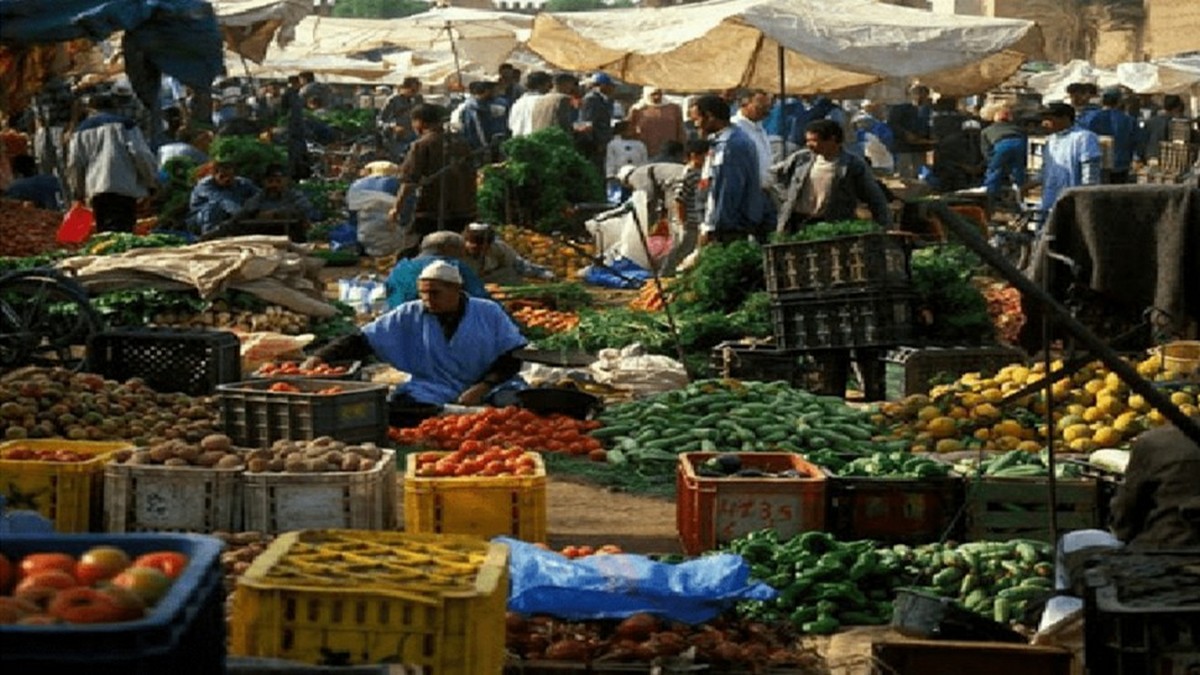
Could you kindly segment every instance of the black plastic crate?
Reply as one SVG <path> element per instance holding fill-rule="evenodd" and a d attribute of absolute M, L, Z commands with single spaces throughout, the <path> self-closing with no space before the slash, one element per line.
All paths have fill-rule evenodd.
<path fill-rule="evenodd" d="M 887 399 L 894 400 L 910 395 L 928 393 L 934 379 L 952 381 L 966 373 L 976 371 L 993 374 L 1006 365 L 1026 361 L 1028 357 L 1021 348 L 1001 346 L 971 347 L 934 347 L 922 348 L 902 346 L 888 352 L 885 357 L 885 390 Z"/>
<path fill-rule="evenodd" d="M 722 377 L 751 381 L 785 381 L 794 387 L 816 393 L 843 396 L 846 389 L 848 360 L 841 354 L 780 349 L 773 346 L 743 342 L 721 342 L 710 351 L 710 363 L 714 372 Z"/>
<path fill-rule="evenodd" d="M 87 361 L 89 369 L 107 378 L 121 381 L 135 377 L 143 379 L 150 388 L 160 392 L 180 392 L 194 396 L 211 394 L 218 385 L 241 379 L 240 341 L 234 333 L 224 331 L 139 328 L 114 330 L 98 333 L 89 340 Z"/>
<path fill-rule="evenodd" d="M 1090 675 L 1130 675 L 1146 673 L 1188 673 L 1200 665 L 1200 548 L 1171 550 L 1138 550 L 1118 549 L 1099 553 L 1089 559 L 1085 577 L 1087 584 L 1085 599 L 1085 659 Z"/>
<path fill-rule="evenodd" d="M 908 289 L 911 285 L 911 236 L 906 234 L 886 233 L 868 234 L 798 242 L 764 245 L 764 268 L 767 292 L 773 296 L 799 292 L 814 292 L 891 289 Z"/>
<path fill-rule="evenodd" d="M 904 291 L 859 292 L 805 295 L 771 301 L 771 313 L 777 342 L 783 349 L 814 349 L 868 347 L 891 347 L 911 340 L 914 326 L 914 294 Z"/>
<path fill-rule="evenodd" d="M 62 552 L 77 556 L 94 546 L 111 545 L 123 549 L 132 557 L 156 551 L 177 551 L 189 556 L 189 562 L 165 597 L 141 620 L 106 624 L 45 625 L 0 625 L 0 664 L 4 673 L 85 673 L 89 675 L 209 675 L 225 673 L 226 641 L 223 577 L 219 558 L 223 544 L 215 538 L 188 534 L 124 534 L 22 535 L 6 534 L 0 541 L 0 551 L 14 562 L 26 554 L 37 552 Z"/>
<path fill-rule="evenodd" d="M 959 532 L 948 532 L 963 501 L 963 481 L 958 475 L 941 477 L 915 478 L 883 478 L 852 476 L 831 476 L 827 484 L 827 493 L 829 497 L 828 519 L 830 531 L 844 540 L 873 539 L 886 543 L 918 544 L 958 537 Z"/>
<path fill-rule="evenodd" d="M 362 382 L 297 379 L 285 381 L 299 388 L 300 392 L 282 392 L 269 389 L 279 381 L 263 379 L 220 385 L 217 390 L 220 421 L 225 433 L 240 447 L 268 447 L 277 440 L 309 440 L 326 435 L 346 443 L 366 442 L 386 443 L 388 423 L 387 385 Z M 316 392 L 334 386 L 341 388 L 341 393 L 321 394 Z"/>

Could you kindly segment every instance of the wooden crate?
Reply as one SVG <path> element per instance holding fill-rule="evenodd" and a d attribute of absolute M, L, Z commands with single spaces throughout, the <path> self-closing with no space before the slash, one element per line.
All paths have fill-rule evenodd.
<path fill-rule="evenodd" d="M 890 638 L 872 645 L 873 656 L 876 661 L 872 673 L 876 675 L 1003 675 L 1070 675 L 1072 656 L 1070 652 L 1061 648 L 1020 644 Z"/>
<path fill-rule="evenodd" d="M 1050 542 L 1048 494 L 1048 478 L 1006 478 L 984 477 L 968 480 L 965 493 L 966 513 L 966 539 L 970 541 L 991 540 L 1000 542 L 1022 537 Z M 1093 528 L 1100 526 L 1097 482 L 1091 478 L 1076 479 L 1060 479 L 1056 481 L 1057 526 L 1060 533 L 1074 530 Z"/>

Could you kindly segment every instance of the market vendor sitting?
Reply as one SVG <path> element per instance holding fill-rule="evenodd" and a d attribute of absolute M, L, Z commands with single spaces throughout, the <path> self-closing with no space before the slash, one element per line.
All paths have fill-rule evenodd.
<path fill-rule="evenodd" d="M 526 340 L 501 306 L 493 301 L 468 296 L 463 290 L 463 279 L 457 268 L 440 259 L 422 269 L 418 281 L 420 300 L 407 302 L 384 314 L 354 334 L 336 340 L 317 352 L 312 360 L 330 361 L 355 360 L 374 355 L 399 370 L 411 375 L 411 379 L 393 391 L 390 403 L 393 413 L 416 406 L 507 404 L 514 391 L 525 387 L 518 375 L 522 361 L 513 353 L 526 345 Z"/>
<path fill-rule="evenodd" d="M 428 234 L 422 238 L 417 256 L 400 260 L 393 268 L 385 282 L 388 307 L 393 308 L 419 298 L 418 280 L 424 269 L 434 262 L 441 261 L 455 268 L 463 279 L 462 285 L 465 292 L 472 297 L 490 299 L 490 295 L 474 269 L 466 261 L 466 247 L 462 236 L 456 232 L 440 231 Z"/>
<path fill-rule="evenodd" d="M 216 160 L 214 164 L 212 174 L 200 180 L 193 189 L 189 201 L 189 209 L 186 219 L 187 226 L 198 234 L 205 235 L 230 219 L 241 211 L 243 205 L 259 191 L 252 181 L 237 174 L 234 165 L 226 160 Z"/>
<path fill-rule="evenodd" d="M 1083 606 L 1078 597 L 1087 559 L 1101 549 L 1125 546 L 1131 549 L 1181 549 L 1200 546 L 1200 493 L 1195 486 L 1200 485 L 1200 447 L 1174 425 L 1167 425 L 1142 433 L 1132 443 L 1123 480 L 1112 501 L 1111 533 L 1093 529 L 1072 531 L 1059 539 L 1055 588 L 1063 595 L 1052 598 L 1047 607 L 1042 627 Z M 1193 421 L 1200 423 L 1200 417 L 1192 417 Z"/>
<path fill-rule="evenodd" d="M 265 170 L 262 190 L 244 203 L 241 209 L 234 217 L 231 234 L 265 233 L 246 226 L 246 221 L 252 220 L 267 221 L 286 221 L 286 233 L 292 241 L 302 242 L 306 240 L 306 235 L 313 212 L 312 204 L 304 193 L 297 188 L 290 186 L 290 180 L 283 164 L 272 164 Z M 277 233 L 284 234 L 282 229 Z"/>
<path fill-rule="evenodd" d="M 555 278 L 553 271 L 528 261 L 506 243 L 498 238 L 495 229 L 485 223 L 471 223 L 463 233 L 467 255 L 471 264 L 477 269 L 483 282 L 501 285 L 518 285 L 526 278 L 549 280 Z"/>

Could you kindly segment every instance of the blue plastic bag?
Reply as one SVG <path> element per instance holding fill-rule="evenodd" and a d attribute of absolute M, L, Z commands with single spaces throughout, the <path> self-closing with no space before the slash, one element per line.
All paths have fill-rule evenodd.
<path fill-rule="evenodd" d="M 347 250 L 356 252 L 360 251 L 357 239 L 357 229 L 348 222 L 344 222 L 333 227 L 329 232 L 329 240 L 331 250 L 336 251 Z"/>
<path fill-rule="evenodd" d="M 763 583 L 750 581 L 749 564 L 739 555 L 717 554 L 674 565 L 655 562 L 644 556 L 630 554 L 600 555 L 573 560 L 518 540 L 501 537 L 495 540 L 510 547 L 510 587 L 508 610 L 523 614 L 547 614 L 569 620 L 620 619 L 642 612 L 690 624 L 704 623 L 741 600 L 770 600 L 777 596 L 776 590 Z"/>
<path fill-rule="evenodd" d="M 592 265 L 587 268 L 583 278 L 585 283 L 609 288 L 626 289 L 636 289 L 641 288 L 645 281 L 651 278 L 652 274 L 629 259 L 624 257 L 618 257 L 606 266 L 598 265 Z"/>

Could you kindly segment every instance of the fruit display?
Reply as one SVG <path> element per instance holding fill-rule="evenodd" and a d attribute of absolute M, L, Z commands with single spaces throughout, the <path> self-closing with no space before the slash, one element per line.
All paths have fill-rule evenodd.
<path fill-rule="evenodd" d="M 988 280 L 980 286 L 987 305 L 987 311 L 996 330 L 997 337 L 1003 344 L 1016 344 L 1027 319 L 1022 308 L 1020 291 L 1013 286 L 1005 282 Z"/>
<path fill-rule="evenodd" d="M 113 455 L 113 461 L 120 464 L 139 465 L 158 465 L 172 467 L 195 467 L 225 469 L 236 469 L 246 465 L 246 450 L 234 447 L 230 438 L 222 434 L 211 434 L 201 439 L 198 443 L 191 443 L 178 439 L 169 440 L 132 450 L 122 450 Z"/>
<path fill-rule="evenodd" d="M 531 476 L 535 474 L 538 462 L 535 454 L 525 451 L 522 447 L 491 445 L 473 439 L 461 443 L 458 450 L 451 452 L 424 452 L 417 455 L 416 474 L 417 478 L 478 476 L 489 477 L 520 476 Z"/>
<path fill-rule="evenodd" d="M 597 547 L 587 545 L 567 545 L 555 552 L 569 559 L 574 559 L 587 557 L 595 555 L 615 555 L 624 553 L 622 548 L 614 544 L 605 544 Z M 555 551 L 545 543 L 536 543 L 535 546 L 544 550 Z"/>
<path fill-rule="evenodd" d="M 635 614 L 621 621 L 563 621 L 547 616 L 527 617 L 511 612 L 506 615 L 506 644 L 509 652 L 525 659 L 569 662 L 573 664 L 612 664 L 651 663 L 670 665 L 675 658 L 688 671 L 695 664 L 706 664 L 721 668 L 745 668 L 747 672 L 760 672 L 769 667 L 785 668 L 787 672 L 802 675 L 826 672 L 821 658 L 813 651 L 795 646 L 794 633 L 787 627 L 777 627 L 730 617 L 723 617 L 702 625 L 694 626 L 665 621 L 649 614 Z"/>
<path fill-rule="evenodd" d="M 874 452 L 862 455 L 858 455 L 826 449 L 804 452 L 806 459 L 820 466 L 832 475 L 844 477 L 891 478 L 905 478 L 918 479 L 943 477 L 949 475 L 951 467 L 926 455 L 915 455 L 904 451 Z"/>
<path fill-rule="evenodd" d="M 532 263 L 551 269 L 559 279 L 573 279 L 577 277 L 579 270 L 589 264 L 595 254 L 594 245 L 590 243 L 581 243 L 570 247 L 554 237 L 515 226 L 502 226 L 497 229 L 498 237 Z"/>
<path fill-rule="evenodd" d="M 652 280 L 648 280 L 642 285 L 636 298 L 629 302 L 630 309 L 649 311 L 659 311 L 663 309 L 665 305 L 663 294 L 659 292 L 659 284 Z M 664 287 L 667 282 L 663 281 Z"/>
<path fill-rule="evenodd" d="M 953 469 L 958 473 L 965 476 L 977 476 L 1001 478 L 1043 478 L 1049 475 L 1049 467 L 1047 463 L 1048 452 L 1032 453 L 1017 450 L 986 456 L 981 459 L 976 453 L 959 459 L 953 463 Z M 1058 479 L 1083 477 L 1082 470 L 1079 464 L 1059 461 L 1055 466 L 1055 475 Z"/>
<path fill-rule="evenodd" d="M 830 634 L 842 626 L 886 624 L 891 620 L 892 604 L 897 588 L 912 588 L 959 601 L 968 609 L 1003 623 L 1026 620 L 1025 610 L 1033 610 L 1037 601 L 1053 594 L 1051 546 L 1042 542 L 1019 540 L 1004 542 L 935 543 L 912 547 L 905 545 L 881 546 L 870 540 L 842 542 L 825 532 L 807 532 L 784 541 L 772 530 L 762 530 L 731 542 L 726 548 L 743 556 L 751 566 L 751 575 L 779 590 L 779 597 L 770 601 L 747 601 L 737 607 L 745 619 L 768 623 L 787 622 L 802 633 Z"/>
<path fill-rule="evenodd" d="M 578 325 L 580 321 L 579 315 L 573 312 L 553 310 L 545 308 L 526 307 L 517 308 L 512 314 L 513 319 L 522 327 L 540 329 L 550 333 L 557 333 L 570 330 Z"/>
<path fill-rule="evenodd" d="M 88 461 L 94 459 L 94 455 L 82 453 L 63 448 L 52 449 L 48 448 L 31 448 L 18 445 L 0 452 L 0 459 L 22 461 L 54 462 L 65 463 L 75 463 Z"/>
<path fill-rule="evenodd" d="M 336 395 L 344 392 L 343 388 L 337 385 L 333 385 L 310 392 L 306 392 L 302 389 L 294 384 L 285 381 L 273 382 L 268 388 L 268 391 L 279 393 L 309 393 L 319 395 Z"/>
<path fill-rule="evenodd" d="M 182 439 L 193 443 L 216 431 L 216 412 L 206 399 L 175 393 L 157 393 L 136 377 L 121 384 L 90 373 L 74 373 L 64 369 L 26 368 L 21 370 L 19 378 L 11 376 L 0 382 L 0 417 L 5 427 L 5 438 L 9 440 L 60 437 L 72 440 L 130 440 L 139 445 L 149 445 L 163 440 Z"/>
<path fill-rule="evenodd" d="M 382 450 L 373 443 L 349 444 L 324 436 L 309 441 L 287 440 L 276 440 L 270 448 L 250 451 L 247 455 L 247 471 L 252 473 L 267 472 L 310 473 L 333 472 L 359 472 L 372 470 L 383 457 Z"/>
<path fill-rule="evenodd" d="M 253 374 L 257 377 L 340 377 L 350 373 L 353 365 L 339 365 L 324 363 L 317 364 L 312 367 L 303 367 L 298 361 L 284 361 L 263 364 Z"/>
<path fill-rule="evenodd" d="M 139 620 L 164 597 L 189 561 L 186 555 L 172 551 L 156 551 L 133 557 L 117 546 L 102 545 L 89 548 L 77 558 L 69 554 L 54 552 L 29 553 L 15 562 L 0 554 L 0 624 L 92 624 Z"/>
<path fill-rule="evenodd" d="M 964 449 L 1039 452 L 1053 433 L 1057 448 L 1073 453 L 1088 453 L 1097 449 L 1120 447 L 1147 428 L 1164 424 L 1165 418 L 1140 395 L 1133 393 L 1119 377 L 1097 360 L 1052 384 L 1054 408 L 1052 429 L 1045 424 L 1046 404 L 1042 392 L 1036 392 L 1004 405 L 1005 397 L 1045 377 L 1044 363 L 1009 364 L 990 376 L 977 372 L 967 373 L 951 384 L 933 387 L 927 395 L 918 394 L 881 405 L 878 423 L 891 426 L 891 436 L 911 440 L 913 451 L 955 452 Z M 1160 357 L 1152 356 L 1134 364 L 1140 376 L 1157 381 L 1176 382 L 1169 391 L 1170 400 L 1187 416 L 1198 414 L 1199 383 L 1177 382 L 1180 374 L 1165 367 Z M 1057 360 L 1051 367 L 1059 369 L 1064 364 Z"/>
<path fill-rule="evenodd" d="M 36 208 L 29 202 L 21 202 L 11 199 L 0 199 L 0 257 L 24 257 L 38 255 L 60 248 L 56 240 L 56 234 L 62 220 L 62 215 L 54 211 Z"/>
<path fill-rule="evenodd" d="M 467 441 L 485 442 L 498 446 L 510 445 L 538 451 L 583 455 L 603 450 L 600 441 L 586 434 L 600 427 L 600 423 L 591 420 L 584 421 L 558 414 L 542 417 L 529 410 L 510 406 L 503 408 L 488 408 L 481 412 L 462 415 L 448 415 L 428 418 L 415 427 L 389 430 L 389 438 L 401 444 L 446 450 L 456 450 Z"/>
<path fill-rule="evenodd" d="M 880 451 L 893 452 L 907 449 L 906 441 L 876 441 L 878 430 L 869 412 L 849 407 L 841 398 L 815 395 L 782 382 L 765 383 L 728 380 L 698 380 L 681 389 L 610 407 L 598 419 L 605 425 L 591 434 L 608 445 L 607 461 L 614 465 L 628 465 L 647 475 L 671 475 L 681 452 L 760 451 L 804 453 L 823 449 L 860 454 Z"/>

